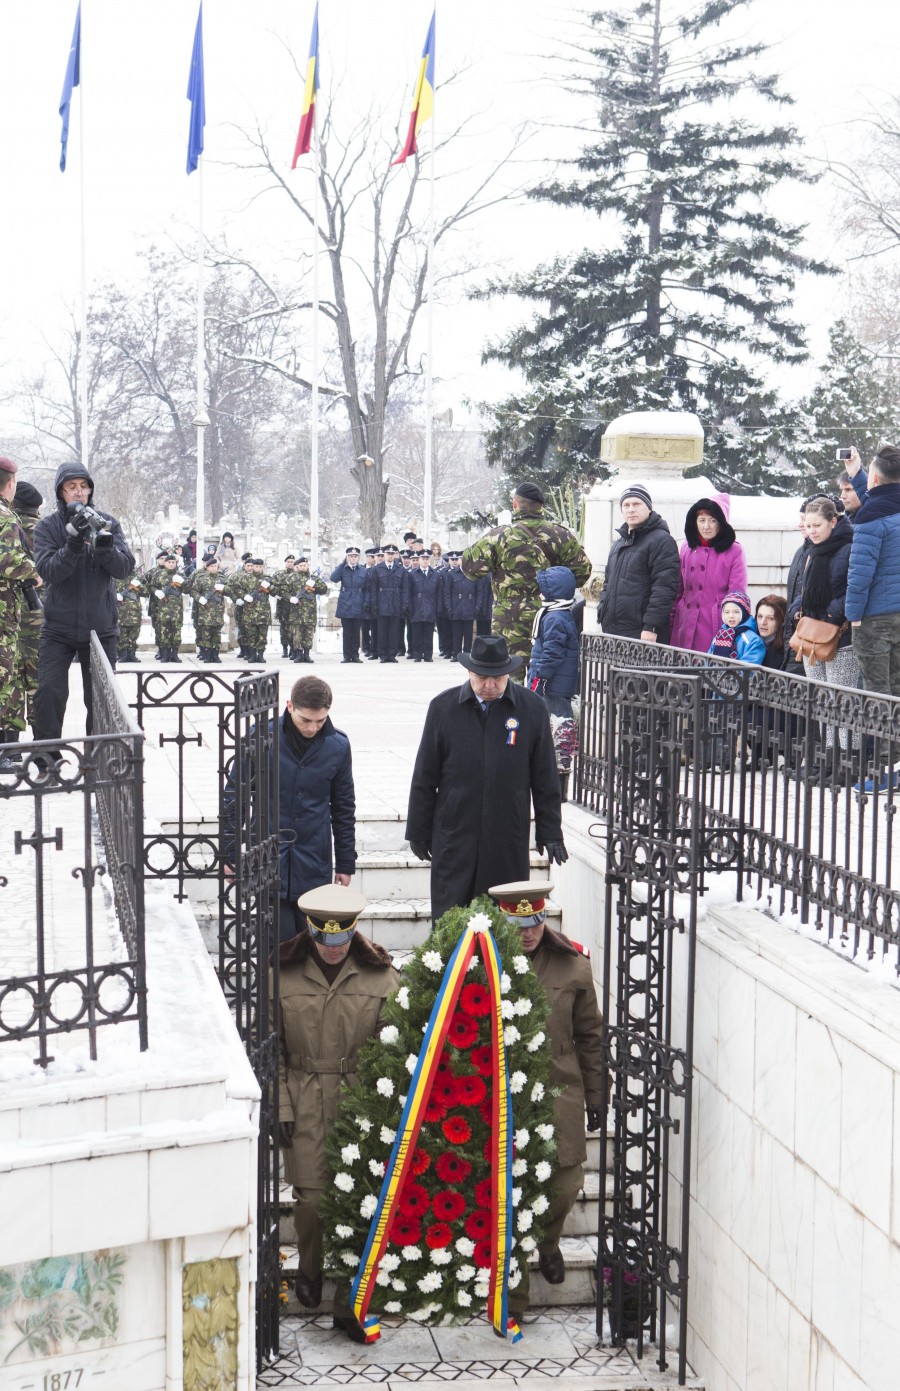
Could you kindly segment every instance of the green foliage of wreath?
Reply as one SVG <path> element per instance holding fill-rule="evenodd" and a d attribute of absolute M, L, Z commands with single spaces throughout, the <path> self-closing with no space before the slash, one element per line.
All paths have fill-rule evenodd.
<path fill-rule="evenodd" d="M 386 1005 L 384 1026 L 358 1054 L 358 1085 L 345 1093 L 327 1147 L 332 1183 L 322 1201 L 326 1271 L 343 1282 L 356 1275 L 425 1029 L 446 964 L 467 924 L 474 914 L 486 914 L 501 957 L 506 1052 L 513 1104 L 513 1237 L 509 1285 L 514 1290 L 543 1231 L 556 1155 L 550 1046 L 546 1035 L 547 1005 L 543 989 L 523 952 L 520 934 L 485 896 L 468 907 L 450 910 L 404 967 L 402 986 Z M 370 1309 L 428 1322 L 463 1321 L 484 1304 L 488 1293 L 491 1111 L 489 996 L 485 971 L 477 946 L 451 1024 L 426 1114 L 377 1278 Z"/>

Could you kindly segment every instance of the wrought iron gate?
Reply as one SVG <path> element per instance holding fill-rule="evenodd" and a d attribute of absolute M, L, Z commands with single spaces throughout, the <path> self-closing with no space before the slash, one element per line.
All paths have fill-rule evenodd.
<path fill-rule="evenodd" d="M 606 727 L 608 838 L 603 990 L 607 1017 L 607 1056 L 602 1103 L 601 1154 L 606 1155 L 608 1106 L 613 1116 L 614 1181 L 611 1216 L 601 1205 L 598 1286 L 608 1285 L 612 1343 L 636 1337 L 640 1357 L 645 1339 L 657 1341 L 661 1369 L 667 1366 L 667 1304 L 678 1305 L 678 1381 L 683 1384 L 686 1370 L 693 1012 L 697 901 L 703 890 L 703 833 L 700 791 L 702 759 L 716 713 L 699 674 L 612 669 L 609 674 Z M 598 1333 L 602 1333 L 602 1306 L 598 1300 Z"/>
<path fill-rule="evenodd" d="M 279 839 L 277 724 L 279 715 L 278 679 L 275 673 L 242 675 L 224 670 L 215 672 L 125 671 L 119 676 L 125 688 L 133 676 L 138 687 L 131 703 L 147 738 L 158 738 L 160 747 L 175 746 L 171 808 L 173 812 L 166 825 L 145 835 L 144 876 L 171 881 L 179 901 L 188 896 L 188 883 L 214 885 L 217 927 L 217 974 L 261 1090 L 257 1176 L 257 1232 L 256 1347 L 257 1371 L 278 1352 L 280 1303 L 278 1093 L 278 953 Z M 194 790 L 199 800 L 200 812 L 189 807 Z"/>

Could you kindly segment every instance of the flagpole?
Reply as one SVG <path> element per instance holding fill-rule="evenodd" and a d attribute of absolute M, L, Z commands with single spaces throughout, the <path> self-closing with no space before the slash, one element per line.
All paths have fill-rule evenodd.
<path fill-rule="evenodd" d="M 80 99 L 79 124 L 80 270 L 81 291 L 79 392 L 81 421 L 81 463 L 86 472 L 90 466 L 90 445 L 88 408 L 89 394 L 88 325 L 88 287 L 86 245 L 84 105 L 83 49 L 79 38 L 79 51 L 78 56 Z M 83 19 L 83 11 L 79 24 L 79 34 Z"/>
<path fill-rule="evenodd" d="M 428 304 L 427 330 L 425 451 L 423 514 L 423 538 L 426 548 L 430 545 L 432 524 L 433 460 L 433 354 L 434 332 L 434 269 L 435 221 L 435 115 L 433 110 L 430 125 L 430 205 L 427 273 L 426 280 Z"/>
<path fill-rule="evenodd" d="M 200 154 L 197 164 L 198 203 L 197 223 L 198 231 L 197 254 L 197 290 L 196 415 L 194 423 L 197 431 L 196 506 L 196 523 L 195 564 L 199 570 L 204 546 L 204 460 L 205 428 L 209 422 L 205 407 L 205 288 L 204 237 L 203 175 L 204 157 Z"/>
<path fill-rule="evenodd" d="M 319 486 L 318 463 L 319 389 L 319 187 L 320 157 L 317 111 L 313 119 L 314 170 L 313 227 L 313 293 L 312 352 L 312 388 L 310 434 L 311 456 L 310 481 L 310 568 L 313 572 L 318 565 L 319 553 Z"/>

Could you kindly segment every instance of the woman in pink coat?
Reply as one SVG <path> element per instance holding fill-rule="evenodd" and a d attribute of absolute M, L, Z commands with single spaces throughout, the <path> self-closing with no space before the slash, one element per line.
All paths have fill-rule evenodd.
<path fill-rule="evenodd" d="M 719 492 L 710 498 L 701 498 L 688 511 L 685 524 L 685 541 L 680 550 L 680 577 L 678 593 L 672 611 L 670 645 L 706 653 L 721 621 L 720 610 L 725 595 L 733 590 L 746 591 L 747 575 L 745 554 L 729 522 L 730 496 Z"/>

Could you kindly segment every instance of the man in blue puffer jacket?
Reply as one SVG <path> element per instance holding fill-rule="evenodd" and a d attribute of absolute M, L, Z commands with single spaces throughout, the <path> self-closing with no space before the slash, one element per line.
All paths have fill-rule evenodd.
<path fill-rule="evenodd" d="M 852 628 L 852 645 L 862 673 L 864 687 L 871 691 L 900 696 L 900 448 L 885 445 L 876 455 L 869 472 L 867 497 L 856 514 L 844 609 Z"/>
<path fill-rule="evenodd" d="M 564 566 L 554 566 L 537 572 L 536 577 L 542 600 L 541 607 L 534 621 L 531 638 L 532 648 L 527 680 L 529 687 L 544 699 L 549 712 L 562 800 L 567 800 L 567 783 L 576 744 L 576 730 L 572 701 L 579 688 L 580 633 L 573 612 L 575 603 L 576 577 L 572 570 Z"/>

